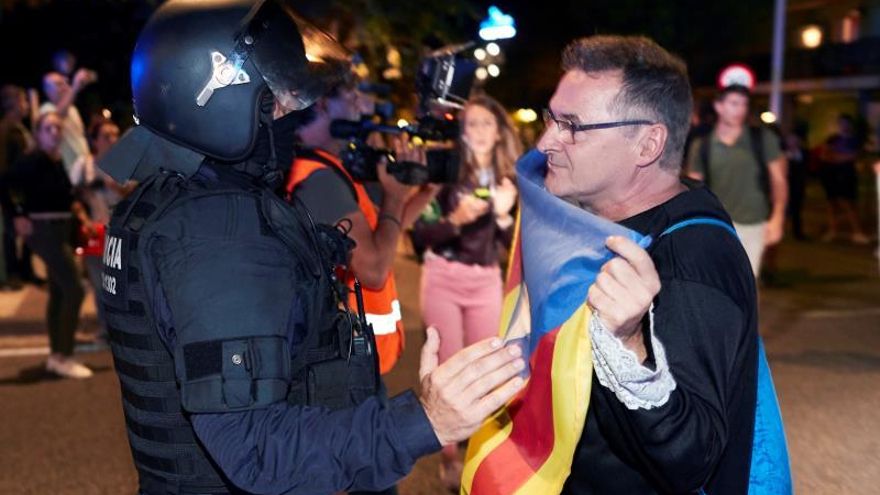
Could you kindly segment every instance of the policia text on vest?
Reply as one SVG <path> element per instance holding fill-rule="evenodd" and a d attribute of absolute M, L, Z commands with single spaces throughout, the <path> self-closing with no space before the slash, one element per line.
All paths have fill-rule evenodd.
<path fill-rule="evenodd" d="M 122 270 L 122 242 L 120 238 L 108 235 L 106 239 L 103 256 L 103 262 L 107 270 L 119 271 Z M 116 295 L 116 277 L 106 272 L 102 274 L 102 289 L 112 295 Z"/>

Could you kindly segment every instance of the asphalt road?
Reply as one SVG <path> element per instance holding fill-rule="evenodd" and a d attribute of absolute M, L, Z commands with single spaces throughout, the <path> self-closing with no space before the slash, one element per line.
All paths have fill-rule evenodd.
<path fill-rule="evenodd" d="M 841 243 L 831 244 L 786 242 L 779 250 L 776 284 L 761 291 L 761 325 L 785 420 L 797 493 L 808 494 L 868 493 L 880 485 L 880 333 L 880 280 L 877 262 L 869 247 L 856 247 Z M 108 351 L 83 353 L 79 356 L 97 372 L 95 378 L 81 382 L 48 378 L 42 370 L 44 355 L 0 357 L 0 494 L 134 494 L 136 482 L 123 426 L 118 385 Z M 46 292 L 30 287 L 24 292 L 0 294 L 0 353 L 46 345 L 41 321 Z M 423 341 L 418 314 L 418 265 L 402 257 L 395 266 L 408 330 L 405 356 L 387 381 L 392 392 L 416 385 L 418 351 Z M 436 480 L 439 458 L 435 455 L 422 459 L 399 487 L 402 494 L 444 494 Z M 85 328 L 94 329 L 93 307 L 87 303 Z"/>

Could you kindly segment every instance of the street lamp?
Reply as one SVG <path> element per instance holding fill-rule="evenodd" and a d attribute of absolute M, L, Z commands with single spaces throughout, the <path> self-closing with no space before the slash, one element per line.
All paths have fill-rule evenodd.
<path fill-rule="evenodd" d="M 810 25 L 803 28 L 801 32 L 801 41 L 804 47 L 811 49 L 816 48 L 822 44 L 823 33 L 820 27 L 816 25 Z"/>
<path fill-rule="evenodd" d="M 489 55 L 493 56 L 497 56 L 501 53 L 500 46 L 496 43 L 492 42 L 486 45 L 486 51 Z"/>
<path fill-rule="evenodd" d="M 536 111 L 532 109 L 528 108 L 521 108 L 516 111 L 514 115 L 514 119 L 520 122 L 527 124 L 531 123 L 536 121 L 538 117 Z"/>
<path fill-rule="evenodd" d="M 480 38 L 486 41 L 492 41 L 513 38 L 516 34 L 515 22 L 512 16 L 505 14 L 497 7 L 493 5 L 488 8 L 488 17 L 480 23 L 480 27 L 479 34 Z"/>
<path fill-rule="evenodd" d="M 777 121 L 777 117 L 776 116 L 773 112 L 770 111 L 766 111 L 761 113 L 760 117 L 761 121 L 768 125 L 775 123 Z"/>

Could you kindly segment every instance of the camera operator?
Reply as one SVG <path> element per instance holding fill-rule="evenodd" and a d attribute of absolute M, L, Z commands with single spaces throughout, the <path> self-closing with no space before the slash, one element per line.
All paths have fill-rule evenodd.
<path fill-rule="evenodd" d="M 425 185 L 418 189 L 400 182 L 387 172 L 385 165 L 379 164 L 377 171 L 382 193 L 379 207 L 371 200 L 364 183 L 356 179 L 342 164 L 339 155 L 348 141 L 333 137 L 330 124 L 335 120 L 359 121 L 362 113 L 370 113 L 371 102 L 368 96 L 359 91 L 352 77 L 334 88 L 311 107 L 301 112 L 297 135 L 301 146 L 293 163 L 286 184 L 292 201 L 302 201 L 310 211 L 315 222 L 333 225 L 341 221 L 350 225 L 349 235 L 356 243 L 351 262 L 353 272 L 346 282 L 352 289 L 355 276 L 363 285 L 364 308 L 367 322 L 371 324 L 376 337 L 381 373 L 385 374 L 394 366 L 404 347 L 404 332 L 392 266 L 400 234 L 408 227 L 439 190 L 439 186 Z M 407 143 L 405 136 L 394 136 L 391 141 L 398 161 L 425 163 L 424 150 Z M 353 299 L 350 307 L 357 307 Z"/>

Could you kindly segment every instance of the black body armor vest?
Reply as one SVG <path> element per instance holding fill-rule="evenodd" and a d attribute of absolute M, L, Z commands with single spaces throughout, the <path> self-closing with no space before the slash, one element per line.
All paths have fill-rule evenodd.
<path fill-rule="evenodd" d="M 292 404 L 338 408 L 350 407 L 374 395 L 382 393 L 372 332 L 345 305 L 344 285 L 338 283 L 333 272 L 351 247 L 350 240 L 334 228 L 311 225 L 306 213 L 298 212 L 249 177 L 218 167 L 211 169 L 217 180 L 187 179 L 171 171 L 153 175 L 116 208 L 108 230 L 105 248 L 102 297 L 115 365 L 120 380 L 125 418 L 132 454 L 140 479 L 140 487 L 143 494 L 236 494 L 236 490 L 202 448 L 187 416 L 194 412 L 232 412 L 260 408 L 285 400 Z M 183 377 L 180 358 L 160 336 L 155 311 L 145 280 L 144 247 L 155 222 L 196 198 L 212 195 L 238 195 L 253 199 L 260 206 L 261 232 L 280 239 L 298 260 L 296 286 L 305 321 L 305 334 L 294 340 L 302 343 L 290 354 L 278 342 L 288 342 L 291 336 L 225 336 L 184 349 L 185 354 L 199 356 L 198 363 L 226 362 L 223 352 L 232 344 L 240 345 L 242 352 L 232 355 L 216 378 L 218 409 L 190 407 L 182 390 L 193 371 L 188 360 Z M 228 288 L 245 291 L 248 287 Z"/>

